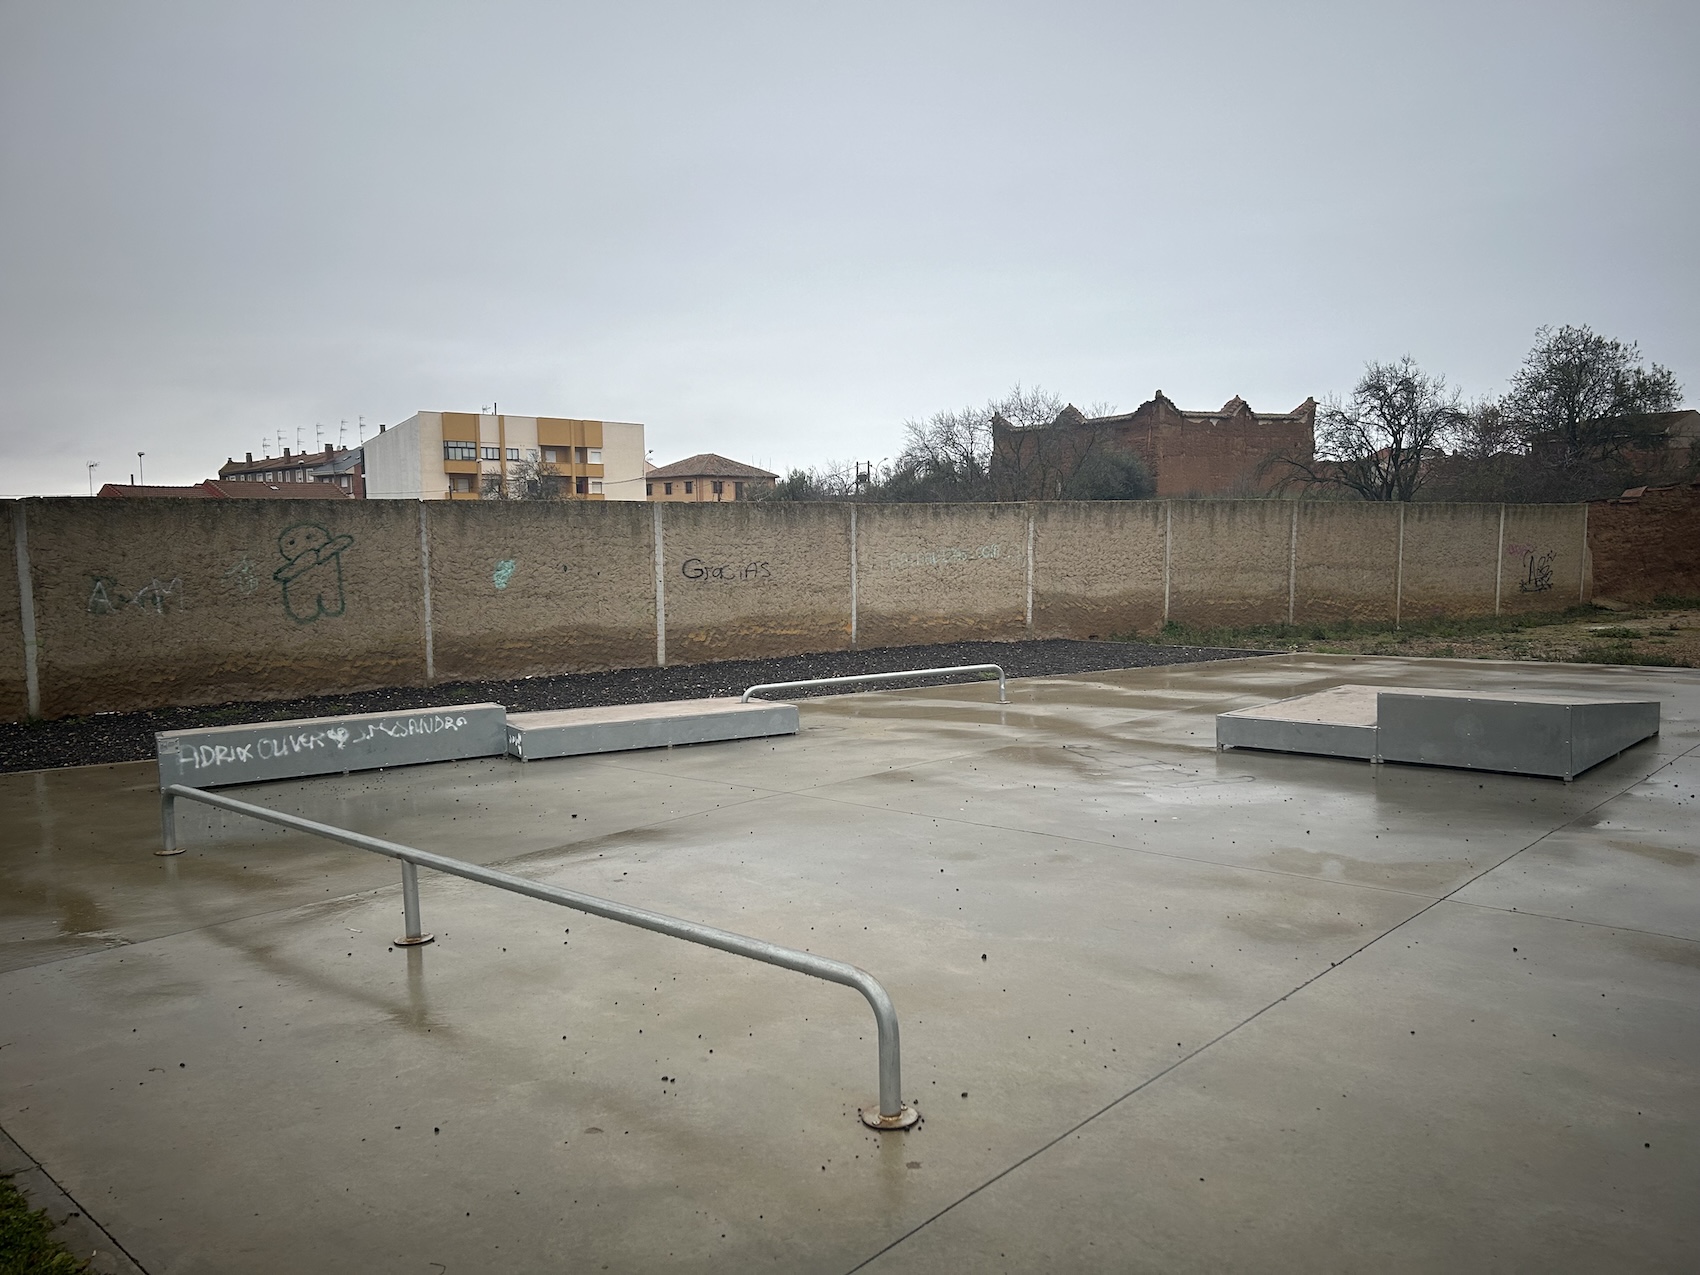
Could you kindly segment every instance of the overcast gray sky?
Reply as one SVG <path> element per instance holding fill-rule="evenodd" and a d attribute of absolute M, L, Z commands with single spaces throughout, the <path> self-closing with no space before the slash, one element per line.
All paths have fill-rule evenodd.
<path fill-rule="evenodd" d="M 896 452 L 903 420 L 1035 382 L 1074 401 L 1136 406 L 1159 387 L 1184 407 L 1215 407 L 1236 393 L 1268 411 L 1348 389 L 1366 360 L 1412 355 L 1474 396 L 1502 388 L 1542 324 L 1583 323 L 1640 345 L 1700 397 L 1700 5 L 1691 0 L 1346 3 L 860 4 L 286 3 L 0 0 L 0 494 L 83 493 L 89 460 L 102 480 L 125 480 L 142 449 L 149 482 L 196 481 L 281 432 L 290 446 L 430 408 L 642 420 L 659 464 L 707 449 L 775 468 Z"/>

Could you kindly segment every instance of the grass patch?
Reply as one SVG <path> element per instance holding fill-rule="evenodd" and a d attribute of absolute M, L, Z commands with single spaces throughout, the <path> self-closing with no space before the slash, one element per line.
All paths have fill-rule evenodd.
<path fill-rule="evenodd" d="M 1335 641 L 1380 637 L 1399 643 L 1422 638 L 1467 638 L 1514 633 L 1598 616 L 1602 611 L 1588 604 L 1560 611 L 1493 616 L 1453 617 L 1423 617 L 1406 620 L 1396 629 L 1390 620 L 1316 622 L 1292 625 L 1281 623 L 1245 626 L 1194 626 L 1175 621 L 1167 622 L 1150 637 L 1132 633 L 1120 639 L 1193 646 L 1266 649 L 1287 647 L 1299 643 Z"/>
<path fill-rule="evenodd" d="M 1654 606 L 1661 608 L 1688 610 L 1700 609 L 1700 597 L 1691 597 L 1679 595 L 1662 594 L 1655 597 L 1653 601 Z"/>
<path fill-rule="evenodd" d="M 1664 655 L 1639 652 L 1626 643 L 1585 647 L 1573 657 L 1574 662 L 1602 664 L 1662 667 L 1690 667 L 1684 662 Z"/>
<path fill-rule="evenodd" d="M 1621 626 L 1615 626 L 1592 630 L 1592 637 L 1599 638 L 1634 639 L 1644 636 L 1641 631 Z"/>
<path fill-rule="evenodd" d="M 25 1198 L 9 1178 L 0 1178 L 0 1275 L 76 1275 L 87 1270 L 87 1261 L 80 1261 L 62 1244 L 52 1237 L 53 1224 L 48 1218 L 45 1210 L 31 1210 Z"/>

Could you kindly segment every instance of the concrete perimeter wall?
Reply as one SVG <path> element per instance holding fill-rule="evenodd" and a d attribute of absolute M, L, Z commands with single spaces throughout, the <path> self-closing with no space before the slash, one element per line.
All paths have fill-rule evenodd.
<path fill-rule="evenodd" d="M 51 501 L 6 502 L 0 528 L 8 568 L 0 575 L 0 716 L 8 720 L 411 685 L 967 639 L 1102 637 L 1151 631 L 1168 620 L 1194 624 L 1360 620 L 1566 608 L 1585 596 L 1584 506 L 1378 505 L 1265 500 L 963 505 L 726 504 L 689 506 L 630 503 Z"/>

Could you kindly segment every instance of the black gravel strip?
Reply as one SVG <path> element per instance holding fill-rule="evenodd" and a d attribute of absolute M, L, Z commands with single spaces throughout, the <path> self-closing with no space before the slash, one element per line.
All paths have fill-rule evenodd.
<path fill-rule="evenodd" d="M 0 772 L 153 759 L 157 731 L 386 711 L 402 711 L 458 703 L 495 702 L 514 712 L 654 702 L 740 694 L 752 684 L 981 663 L 998 663 L 1010 677 L 1032 677 L 1194 662 L 1258 654 L 1251 651 L 1099 641 L 1046 640 L 1018 642 L 977 642 L 899 647 L 496 681 L 444 683 L 429 687 L 400 687 L 309 698 L 184 707 L 0 725 Z M 831 689 L 785 694 L 784 698 L 842 693 Z M 918 679 L 913 685 L 945 684 L 958 678 Z"/>

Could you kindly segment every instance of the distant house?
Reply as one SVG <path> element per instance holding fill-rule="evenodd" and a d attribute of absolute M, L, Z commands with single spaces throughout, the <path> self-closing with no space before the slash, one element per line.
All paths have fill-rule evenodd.
<path fill-rule="evenodd" d="M 358 498 L 365 497 L 364 449 L 326 446 L 322 452 L 292 454 L 286 447 L 280 458 L 265 457 L 257 461 L 250 452 L 242 463 L 230 458 L 218 471 L 218 481 L 274 484 L 325 483 L 340 487 L 345 494 Z"/>
<path fill-rule="evenodd" d="M 97 493 L 97 498 L 240 499 L 351 499 L 350 493 L 335 484 L 324 482 L 269 482 L 252 480 L 224 481 L 210 479 L 190 486 L 173 486 L 106 483 Z"/>
<path fill-rule="evenodd" d="M 721 503 L 752 499 L 760 492 L 773 490 L 778 479 L 776 474 L 711 453 L 706 453 L 651 470 L 645 476 L 647 497 L 652 501 L 666 502 Z"/>
<path fill-rule="evenodd" d="M 1314 448 L 1315 400 L 1310 398 L 1289 413 L 1256 413 L 1237 395 L 1215 411 L 1181 410 L 1160 391 L 1133 412 L 1089 418 L 1070 404 L 1048 425 L 1019 427 L 998 416 L 993 421 L 992 479 L 1001 499 L 1036 499 L 1055 495 L 1044 488 L 1063 478 L 1096 446 L 1110 446 L 1139 455 L 1155 479 L 1157 498 L 1243 495 L 1271 491 L 1283 475 L 1267 463 L 1275 456 L 1309 459 Z"/>

